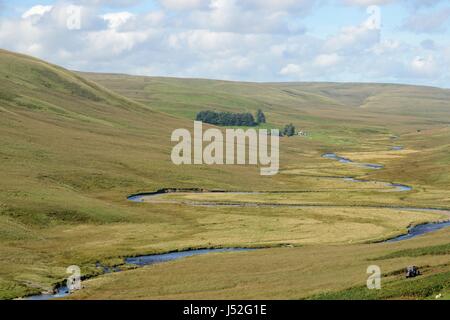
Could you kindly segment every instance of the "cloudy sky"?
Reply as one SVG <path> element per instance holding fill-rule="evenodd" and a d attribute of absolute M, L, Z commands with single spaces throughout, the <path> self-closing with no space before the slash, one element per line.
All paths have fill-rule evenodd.
<path fill-rule="evenodd" d="M 188 77 L 254 81 L 334 81 L 357 82 L 390 82 L 432 85 L 450 88 L 450 0 L 140 0 L 74 0 L 70 1 L 26 0 L 22 1 L 0 0 L 0 47 L 32 55 L 75 70 L 137 74 L 142 75 Z"/>

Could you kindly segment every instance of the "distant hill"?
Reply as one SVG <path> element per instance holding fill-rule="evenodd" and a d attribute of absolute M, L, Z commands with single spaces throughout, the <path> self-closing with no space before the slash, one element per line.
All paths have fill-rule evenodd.
<path fill-rule="evenodd" d="M 450 123 L 450 96 L 450 90 L 431 87 L 389 84 L 327 83 L 258 83 L 192 79 L 184 79 L 106 74 L 83 73 L 84 76 L 114 91 L 164 112 L 194 120 L 196 114 L 207 106 L 220 111 L 246 111 L 255 112 L 259 107 L 269 114 L 271 121 L 280 125 L 291 119 L 303 122 L 307 126 L 320 126 L 325 120 L 334 121 L 351 121 L 356 125 L 360 121 L 375 125 L 391 124 L 393 128 L 410 130 L 419 125 Z"/>

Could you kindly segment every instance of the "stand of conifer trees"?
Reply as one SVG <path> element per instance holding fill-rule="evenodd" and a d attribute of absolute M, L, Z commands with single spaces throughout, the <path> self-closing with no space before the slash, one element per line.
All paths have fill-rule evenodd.
<path fill-rule="evenodd" d="M 251 113 L 236 113 L 224 112 L 206 111 L 202 111 L 197 114 L 196 120 L 199 121 L 210 124 L 224 126 L 246 126 L 250 127 L 255 126 L 259 124 Z"/>

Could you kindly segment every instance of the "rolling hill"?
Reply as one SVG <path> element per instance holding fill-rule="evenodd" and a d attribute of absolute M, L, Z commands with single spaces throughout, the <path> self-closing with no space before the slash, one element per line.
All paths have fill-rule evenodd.
<path fill-rule="evenodd" d="M 448 124 L 449 106 L 450 90 L 430 87 L 387 84 L 327 83 L 259 83 L 216 81 L 212 80 L 164 78 L 106 74 L 82 73 L 82 75 L 116 92 L 161 111 L 191 119 L 195 118 L 195 114 L 206 106 L 223 111 L 238 111 L 247 110 L 253 112 L 260 108 L 266 111 L 274 124 L 284 124 L 288 119 L 292 119 L 306 126 L 314 126 L 314 129 L 321 129 L 326 123 L 339 125 L 340 120 L 357 127 L 358 122 L 362 121 L 365 126 L 389 126 L 391 130 L 406 130 L 420 126 L 429 126 L 433 124 Z"/>
<path fill-rule="evenodd" d="M 368 258 L 402 249 L 445 244 L 448 230 L 428 236 L 426 242 L 415 241 L 390 247 L 367 244 L 403 233 L 410 225 L 442 219 L 441 215 L 428 212 L 394 211 L 381 206 L 450 207 L 449 174 L 450 116 L 449 90 L 436 88 L 377 84 L 292 83 L 246 83 L 192 79 L 159 78 L 73 72 L 34 58 L 2 50 L 0 54 L 0 266 L 0 298 L 13 298 L 48 290 L 65 278 L 65 267 L 74 264 L 81 266 L 85 275 L 91 277 L 103 272 L 96 267 L 98 261 L 105 265 L 123 265 L 123 257 L 191 248 L 242 246 L 247 247 L 276 247 L 221 263 L 222 256 L 217 262 L 241 280 L 250 274 L 256 281 L 246 297 L 258 297 L 258 290 L 276 287 L 276 293 L 262 297 L 300 297 L 321 293 L 330 279 L 324 276 L 323 282 L 313 283 L 309 277 L 306 291 L 282 285 L 293 281 L 283 273 L 293 266 L 308 267 L 305 263 L 319 266 L 332 257 L 341 254 L 343 271 L 352 261 L 352 256 L 370 249 Z M 196 112 L 207 108 L 225 111 L 265 111 L 271 127 L 279 127 L 291 122 L 310 133 L 308 137 L 282 138 L 281 173 L 273 177 L 260 177 L 258 167 L 236 166 L 175 166 L 170 161 L 172 131 L 179 128 L 191 128 Z M 217 195 L 216 201 L 273 202 L 275 207 L 258 208 L 198 207 L 188 205 L 178 198 L 168 203 L 137 204 L 126 201 L 128 195 L 163 188 L 193 188 L 235 191 L 276 191 L 276 194 L 241 196 L 228 200 Z M 384 164 L 385 170 L 373 171 L 329 161 L 320 157 L 324 152 L 338 152 L 355 160 Z M 115 292 L 126 292 L 123 283 L 155 280 L 154 275 L 143 269 L 110 277 Z M 202 286 L 196 278 L 189 278 L 184 286 L 174 288 L 186 298 L 192 285 L 199 285 L 198 296 L 202 296 L 210 286 Z M 403 194 L 388 191 L 382 181 L 411 184 L 415 190 Z M 230 297 L 221 288 L 229 280 L 222 270 L 213 289 L 219 297 Z M 349 276 L 328 289 L 338 291 L 353 286 L 360 277 Z M 448 254 L 444 252 L 432 257 L 429 267 L 437 274 Z M 276 208 L 279 203 L 316 204 L 317 208 Z M 371 180 L 365 187 L 341 180 L 350 176 Z M 263 273 L 243 268 L 247 258 L 260 267 Z M 405 261 L 400 259 L 388 262 L 389 270 L 396 271 Z M 197 268 L 195 260 L 186 260 L 181 263 L 188 271 Z M 159 292 L 144 292 L 144 298 L 161 297 Z M 177 272 L 177 263 L 158 274 Z M 404 150 L 393 154 L 391 147 L 403 144 Z M 352 268 L 360 267 L 367 261 L 362 258 Z M 275 267 L 278 260 L 284 258 L 287 264 Z M 85 297 L 103 296 L 94 290 Z M 287 244 L 306 248 L 280 248 Z M 298 257 L 306 253 L 309 258 L 303 262 Z M 322 252 L 315 261 L 314 250 Z M 424 264 L 426 259 L 420 256 L 417 261 Z M 262 277 L 272 272 L 266 283 Z M 325 276 L 328 270 L 318 267 Z M 209 257 L 203 257 L 215 268 Z"/>

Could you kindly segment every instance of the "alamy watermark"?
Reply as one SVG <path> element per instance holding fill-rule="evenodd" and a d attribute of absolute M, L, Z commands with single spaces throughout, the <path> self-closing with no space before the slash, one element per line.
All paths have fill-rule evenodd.
<path fill-rule="evenodd" d="M 82 6 L 70 5 L 66 8 L 66 13 L 67 17 L 66 24 L 67 29 L 72 30 L 80 30 L 82 27 L 81 23 L 82 19 Z"/>
<path fill-rule="evenodd" d="M 367 280 L 367 288 L 370 290 L 381 290 L 381 279 L 382 275 L 380 267 L 376 265 L 372 265 L 367 268 L 367 274 L 371 274 Z"/>
<path fill-rule="evenodd" d="M 173 149 L 171 156 L 172 162 L 177 165 L 199 165 L 203 164 L 210 165 L 259 165 L 261 175 L 266 176 L 276 175 L 279 171 L 279 148 L 280 132 L 276 129 L 269 130 L 265 129 L 249 129 L 244 131 L 243 129 L 226 129 L 224 135 L 221 130 L 212 128 L 203 132 L 203 123 L 195 120 L 194 125 L 194 135 L 192 136 L 190 131 L 186 129 L 178 129 L 173 132 L 171 138 L 171 142 L 179 142 Z M 207 143 L 206 147 L 203 143 Z"/>
<path fill-rule="evenodd" d="M 369 16 L 365 23 L 367 28 L 370 30 L 380 30 L 382 25 L 381 18 L 381 9 L 379 6 L 373 5 L 368 7 L 366 11 Z"/>
<path fill-rule="evenodd" d="M 73 292 L 79 290 L 81 290 L 82 287 L 81 282 L 81 270 L 79 266 L 74 265 L 67 267 L 66 273 L 71 274 L 68 278 L 66 284 L 67 288 L 69 292 Z"/>

